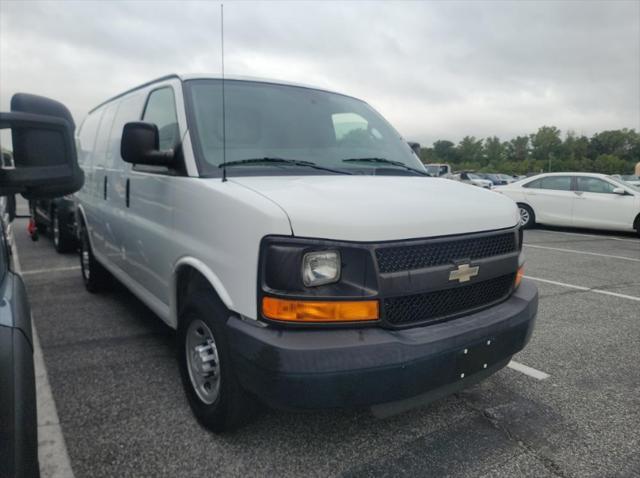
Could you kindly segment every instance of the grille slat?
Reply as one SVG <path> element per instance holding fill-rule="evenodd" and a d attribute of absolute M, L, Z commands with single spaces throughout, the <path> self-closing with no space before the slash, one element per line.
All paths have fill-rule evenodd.
<path fill-rule="evenodd" d="M 433 292 L 384 299 L 385 320 L 390 324 L 398 326 L 416 323 L 423 323 L 434 322 L 470 310 L 495 303 L 507 297 L 514 282 L 515 274 L 510 274 L 472 284 Z"/>
<path fill-rule="evenodd" d="M 376 256 L 380 272 L 387 273 L 432 267 L 449 263 L 461 259 L 477 259 L 515 252 L 517 246 L 514 232 L 509 232 L 488 236 L 463 238 L 405 246 L 385 247 L 376 249 Z"/>

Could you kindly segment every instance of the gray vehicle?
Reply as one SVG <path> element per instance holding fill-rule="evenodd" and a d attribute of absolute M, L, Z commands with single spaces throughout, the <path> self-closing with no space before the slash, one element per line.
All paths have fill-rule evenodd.
<path fill-rule="evenodd" d="M 11 222 L 15 216 L 15 194 L 19 193 L 28 199 L 59 196 L 77 191 L 83 185 L 84 175 L 77 165 L 73 137 L 74 123 L 69 111 L 60 103 L 38 96 L 18 94 L 11 99 L 11 113 L 0 113 L 0 129 L 11 129 L 13 152 L 12 165 L 3 160 L 0 170 L 0 430 L 0 477 L 39 477 L 36 400 L 33 358 L 33 342 L 29 302 L 23 282 L 17 270 L 11 245 L 12 241 Z"/>
<path fill-rule="evenodd" d="M 37 233 L 46 233 L 51 237 L 54 246 L 57 252 L 61 253 L 73 251 L 77 248 L 76 225 L 76 205 L 73 195 L 66 195 L 62 197 L 51 199 L 38 199 L 30 203 L 31 214 L 35 222 L 37 229 Z"/>

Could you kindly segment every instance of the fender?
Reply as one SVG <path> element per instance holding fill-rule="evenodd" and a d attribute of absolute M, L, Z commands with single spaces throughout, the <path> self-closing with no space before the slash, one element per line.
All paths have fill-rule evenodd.
<path fill-rule="evenodd" d="M 80 217 L 82 220 L 82 224 L 86 227 L 89 232 L 90 226 L 87 221 L 86 214 L 82 205 L 78 200 L 76 203 L 76 225 L 77 223 L 76 231 L 77 239 L 81 242 L 82 238 L 80 234 L 81 230 L 80 225 Z M 94 246 L 92 242 L 92 234 L 87 234 L 91 248 L 95 250 Z"/>
<path fill-rule="evenodd" d="M 219 277 L 202 261 L 196 258 L 189 256 L 183 256 L 175 263 L 171 280 L 170 288 L 171 292 L 170 303 L 170 315 L 169 320 L 171 325 L 176 329 L 178 324 L 177 297 L 177 279 L 179 270 L 184 266 L 189 266 L 195 269 L 202 274 L 216 292 L 223 303 L 229 310 L 234 310 L 234 305 L 230 296 Z"/>

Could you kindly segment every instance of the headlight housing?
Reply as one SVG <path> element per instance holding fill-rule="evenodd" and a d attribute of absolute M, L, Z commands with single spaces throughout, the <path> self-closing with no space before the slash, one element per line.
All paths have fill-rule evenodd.
<path fill-rule="evenodd" d="M 306 287 L 313 287 L 333 283 L 338 281 L 340 277 L 341 265 L 340 253 L 337 251 L 315 251 L 306 253 L 303 257 L 302 272 L 302 278 L 303 282 Z"/>
<path fill-rule="evenodd" d="M 261 243 L 258 284 L 258 316 L 265 320 L 310 325 L 328 323 L 372 323 L 380 320 L 378 289 L 379 285 L 372 249 L 366 245 L 356 244 L 350 242 L 321 239 L 274 236 L 266 236 Z"/>

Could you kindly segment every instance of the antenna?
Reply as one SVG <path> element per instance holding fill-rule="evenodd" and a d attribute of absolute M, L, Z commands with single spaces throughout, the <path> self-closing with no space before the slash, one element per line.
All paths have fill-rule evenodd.
<path fill-rule="evenodd" d="M 222 2 L 220 8 L 221 16 L 220 14 L 221 28 L 221 60 L 222 82 L 222 113 L 223 123 L 222 127 L 223 137 L 222 141 L 223 143 L 223 159 L 222 182 L 227 182 L 226 171 L 226 123 L 225 100 L 225 80 L 224 57 L 224 13 L 223 9 L 224 5 Z"/>

